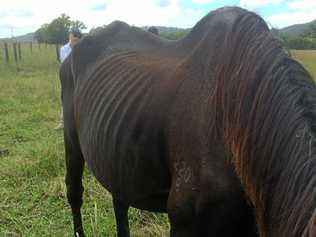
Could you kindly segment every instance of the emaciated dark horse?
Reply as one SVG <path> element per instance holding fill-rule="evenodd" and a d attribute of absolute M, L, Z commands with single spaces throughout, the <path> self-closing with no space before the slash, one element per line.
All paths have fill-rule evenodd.
<path fill-rule="evenodd" d="M 120 22 L 115 22 L 96 34 L 88 36 L 75 46 L 71 57 L 66 60 L 61 69 L 62 95 L 65 125 L 66 173 L 67 197 L 72 209 L 75 235 L 84 236 L 80 213 L 83 189 L 81 178 L 85 162 L 102 185 L 112 193 L 119 237 L 129 236 L 128 219 L 127 215 L 129 206 L 147 210 L 168 213 L 171 226 L 170 235 L 174 237 L 199 236 L 262 236 L 266 237 L 315 236 L 316 178 L 315 136 L 316 106 L 316 87 L 308 73 L 295 61 L 290 58 L 270 32 L 263 20 L 255 14 L 239 8 L 223 8 L 210 13 L 199 22 L 186 37 L 178 41 L 163 40 L 147 32 Z"/>

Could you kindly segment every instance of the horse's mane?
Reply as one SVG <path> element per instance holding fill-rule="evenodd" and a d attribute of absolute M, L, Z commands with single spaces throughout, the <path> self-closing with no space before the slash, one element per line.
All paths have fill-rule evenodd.
<path fill-rule="evenodd" d="M 312 218 L 316 205 L 316 86 L 307 71 L 297 62 L 289 57 L 279 41 L 272 36 L 265 22 L 254 13 L 247 12 L 238 17 L 224 41 L 223 51 L 219 59 L 219 65 L 216 71 L 216 87 L 214 96 L 216 103 L 216 119 L 221 125 L 216 128 L 219 135 L 223 137 L 226 146 L 231 155 L 233 163 L 247 194 L 255 207 L 261 236 L 307 236 L 314 224 Z"/>

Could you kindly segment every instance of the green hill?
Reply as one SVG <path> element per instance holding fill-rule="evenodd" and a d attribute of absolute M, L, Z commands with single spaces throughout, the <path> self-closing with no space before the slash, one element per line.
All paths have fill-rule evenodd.
<path fill-rule="evenodd" d="M 315 24 L 316 24 L 316 20 L 310 22 L 302 24 L 297 24 L 293 25 L 280 29 L 279 28 L 279 32 L 283 35 L 287 37 L 295 38 L 301 36 L 305 31 L 309 29 L 310 25 Z"/>
<path fill-rule="evenodd" d="M 18 42 L 33 42 L 35 41 L 34 37 L 34 33 L 32 32 L 33 33 L 28 33 L 24 35 L 19 36 L 12 38 Z M 6 41 L 10 41 L 13 39 L 9 38 L 1 38 L 0 40 Z"/>

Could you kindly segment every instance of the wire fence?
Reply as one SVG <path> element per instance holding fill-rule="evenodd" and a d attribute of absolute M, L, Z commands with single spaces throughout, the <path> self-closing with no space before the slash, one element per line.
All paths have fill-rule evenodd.
<path fill-rule="evenodd" d="M 60 62 L 59 48 L 60 50 L 61 45 L 57 44 L 53 45 L 49 44 L 43 44 L 31 42 L 26 43 L 16 42 L 1 42 L 0 45 L 1 45 L 0 50 L 0 63 L 11 64 L 13 63 L 18 64 L 25 58 L 25 54 L 33 54 L 35 50 L 40 51 L 44 49 L 55 47 L 56 60 Z"/>

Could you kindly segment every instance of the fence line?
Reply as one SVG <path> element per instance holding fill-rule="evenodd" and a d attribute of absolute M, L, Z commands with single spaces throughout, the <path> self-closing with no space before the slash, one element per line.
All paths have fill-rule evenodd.
<path fill-rule="evenodd" d="M 58 63 L 59 61 L 60 63 L 60 52 L 59 48 L 60 48 L 58 44 L 55 44 L 56 54 Z"/>
<path fill-rule="evenodd" d="M 17 47 L 17 43 L 14 42 L 13 44 L 13 48 L 14 58 L 15 63 L 19 62 L 18 61 Z"/>
<path fill-rule="evenodd" d="M 1 42 L 0 40 L 0 64 L 2 60 L 3 62 L 4 63 L 10 63 L 10 60 L 12 60 L 17 64 L 25 58 L 25 55 L 23 58 L 23 54 L 25 54 L 29 49 L 30 54 L 33 55 L 35 48 L 36 43 L 38 47 L 38 50 L 43 51 L 41 50 L 53 49 L 53 47 L 55 47 L 56 59 L 59 63 L 60 61 L 60 45 L 58 44 L 52 45 L 54 44 L 45 44 L 45 45 L 38 43 L 31 42 L 27 43 L 13 42 Z M 3 55 L 3 59 L 2 59 L 1 54 Z"/>
<path fill-rule="evenodd" d="M 9 54 L 8 45 L 5 41 L 4 43 L 4 54 L 5 62 L 8 63 L 9 63 Z"/>
<path fill-rule="evenodd" d="M 21 47 L 21 43 L 18 43 L 18 57 L 20 62 L 22 59 L 22 54 Z"/>

